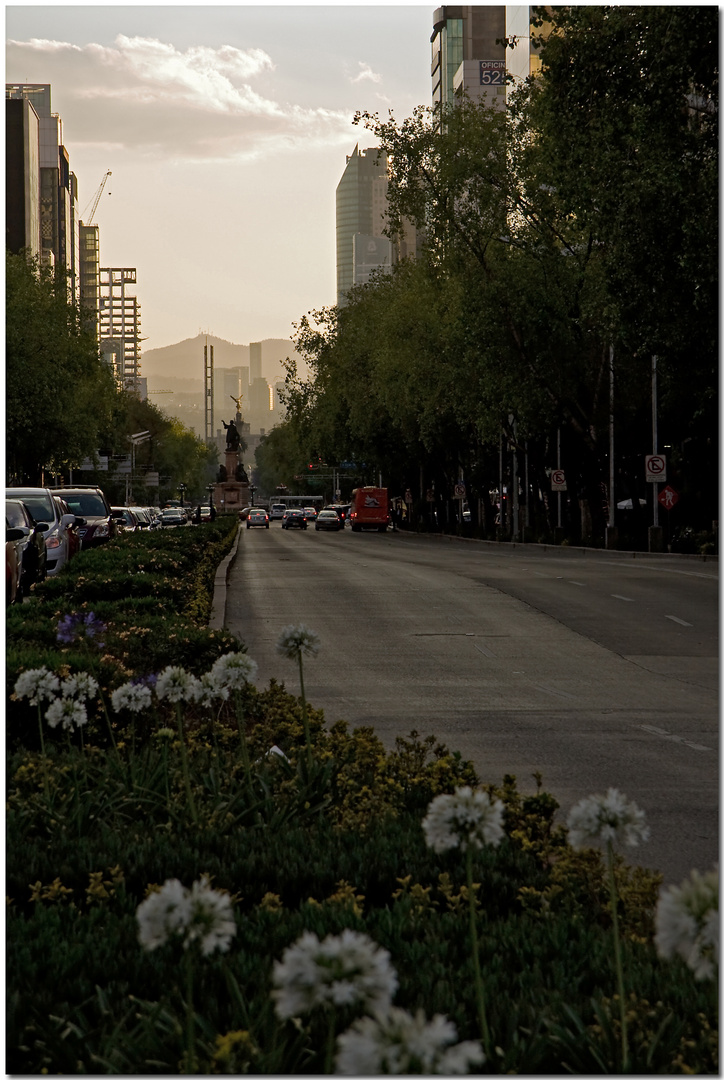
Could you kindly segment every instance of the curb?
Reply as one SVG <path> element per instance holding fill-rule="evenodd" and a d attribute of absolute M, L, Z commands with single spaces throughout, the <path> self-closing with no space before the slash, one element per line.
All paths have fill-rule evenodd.
<path fill-rule="evenodd" d="M 208 626 L 210 630 L 222 630 L 225 625 L 226 603 L 228 580 L 231 568 L 236 557 L 242 532 L 241 528 L 237 528 L 237 535 L 230 553 L 222 560 L 217 569 L 214 581 L 214 586 L 211 610 Z"/>
<path fill-rule="evenodd" d="M 596 548 L 576 547 L 568 545 L 489 541 L 472 537 L 467 537 L 438 533 L 413 532 L 395 528 L 394 532 L 399 536 L 424 538 L 431 540 L 480 544 L 498 550 L 519 549 L 524 551 L 551 552 L 581 557 L 585 556 L 636 559 L 673 559 L 686 561 L 718 563 L 718 555 L 703 554 L 662 553 Z"/>

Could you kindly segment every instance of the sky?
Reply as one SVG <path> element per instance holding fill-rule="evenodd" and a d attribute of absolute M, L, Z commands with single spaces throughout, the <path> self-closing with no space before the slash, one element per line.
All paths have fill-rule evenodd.
<path fill-rule="evenodd" d="M 6 5 L 6 82 L 51 83 L 51 109 L 62 118 L 64 143 L 78 181 L 80 214 L 86 221 L 105 172 L 111 172 L 93 220 L 100 228 L 101 266 L 136 267 L 144 350 L 166 346 L 204 332 L 240 344 L 271 338 L 289 338 L 303 314 L 336 303 L 335 190 L 354 147 L 375 146 L 375 137 L 351 121 L 356 110 L 393 114 L 401 122 L 417 105 L 430 105 L 430 38 L 435 4 L 166 6 L 41 5 Z"/>

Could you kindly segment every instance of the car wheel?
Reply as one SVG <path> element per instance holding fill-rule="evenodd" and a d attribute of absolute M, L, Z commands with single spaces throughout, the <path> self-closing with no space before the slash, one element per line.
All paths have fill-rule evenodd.
<path fill-rule="evenodd" d="M 268 529 L 269 528 L 269 524 L 268 523 L 264 526 Z"/>
<path fill-rule="evenodd" d="M 250 527 L 249 523 L 247 522 L 246 524 L 246 528 L 249 529 Z"/>

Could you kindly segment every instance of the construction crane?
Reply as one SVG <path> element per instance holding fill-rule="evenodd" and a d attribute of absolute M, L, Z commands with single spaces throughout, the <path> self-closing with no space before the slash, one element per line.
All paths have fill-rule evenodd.
<path fill-rule="evenodd" d="M 109 169 L 105 174 L 99 187 L 93 199 L 91 212 L 88 221 L 82 223 L 87 225 L 91 225 L 102 194 L 108 179 L 113 174 Z"/>

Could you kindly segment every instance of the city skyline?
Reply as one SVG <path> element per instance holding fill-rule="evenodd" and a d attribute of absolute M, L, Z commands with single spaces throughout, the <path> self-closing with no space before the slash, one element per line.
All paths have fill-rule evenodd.
<path fill-rule="evenodd" d="M 294 323 L 309 311 L 336 303 L 335 190 L 354 146 L 374 146 L 374 137 L 351 121 L 355 110 L 392 111 L 399 121 L 430 101 L 430 37 L 432 5 L 301 5 L 184 7 L 14 6 L 6 7 L 6 83 L 50 83 L 53 112 L 60 114 L 71 170 L 77 175 L 79 213 L 87 215 L 106 171 L 112 172 L 93 219 L 100 228 L 100 265 L 137 267 L 137 296 L 143 310 L 144 350 L 160 348 L 204 332 L 238 343 L 290 337 Z"/>

